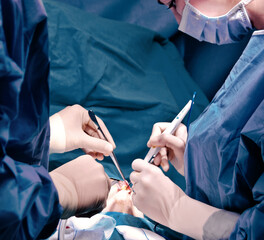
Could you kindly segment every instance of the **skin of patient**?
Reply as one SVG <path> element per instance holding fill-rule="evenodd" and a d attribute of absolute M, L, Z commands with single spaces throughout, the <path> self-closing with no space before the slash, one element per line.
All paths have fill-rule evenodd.
<path fill-rule="evenodd" d="M 133 205 L 132 200 L 132 191 L 130 187 L 123 181 L 119 181 L 115 183 L 114 183 L 111 188 L 108 197 L 107 201 L 106 206 L 103 210 L 103 212 L 119 212 L 129 214 L 133 216 L 143 218 L 143 213 L 141 212 Z"/>

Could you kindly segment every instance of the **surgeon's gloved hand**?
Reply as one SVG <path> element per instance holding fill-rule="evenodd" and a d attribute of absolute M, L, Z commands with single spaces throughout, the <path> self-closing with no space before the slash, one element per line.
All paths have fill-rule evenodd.
<path fill-rule="evenodd" d="M 219 209 L 190 198 L 175 184 L 166 176 L 163 173 L 160 168 L 140 159 L 133 160 L 132 167 L 135 170 L 130 174 L 130 179 L 133 185 L 132 199 L 134 204 L 139 210 L 152 219 L 172 229 L 195 239 L 227 239 L 233 230 L 239 216 L 239 214 Z"/>
<path fill-rule="evenodd" d="M 73 215 L 78 215 L 90 212 L 99 212 L 105 207 L 108 194 L 110 190 L 110 181 L 104 170 L 103 166 L 94 160 L 91 156 L 87 155 L 83 155 L 65 164 L 50 172 L 50 175 L 53 181 L 58 192 L 59 198 L 60 203 L 64 209 L 64 212 L 62 218 L 67 218 Z"/>
<path fill-rule="evenodd" d="M 187 133 L 187 129 L 184 124 L 180 124 L 173 135 L 169 134 L 162 134 L 163 131 L 168 127 L 169 123 L 156 123 L 153 127 L 152 133 L 148 142 L 148 147 L 161 147 L 161 151 L 157 155 L 154 160 L 154 164 L 158 166 L 161 165 L 164 171 L 168 171 L 169 167 L 168 161 L 170 161 L 177 171 L 182 175 L 184 175 L 184 153 L 188 134 Z"/>
<path fill-rule="evenodd" d="M 167 177 L 163 173 L 160 168 L 147 162 L 140 159 L 132 161 L 132 167 L 135 171 L 130 174 L 130 179 L 133 185 L 132 199 L 135 206 L 146 215 L 152 219 L 168 227 L 169 223 L 170 213 L 176 201 L 178 201 L 181 197 L 185 195 L 184 192 Z"/>
<path fill-rule="evenodd" d="M 110 134 L 105 125 L 101 119 L 97 117 L 97 119 L 107 138 L 110 142 L 101 139 L 94 124 L 91 120 L 88 114 L 88 111 L 79 105 L 74 105 L 65 108 L 59 112 L 55 114 L 50 117 L 50 127 L 51 131 L 50 142 L 50 153 L 61 153 L 69 151 L 76 149 L 81 148 L 83 149 L 85 153 L 88 153 L 95 158 L 102 160 L 104 156 L 108 156 L 113 150 L 116 146 Z"/>

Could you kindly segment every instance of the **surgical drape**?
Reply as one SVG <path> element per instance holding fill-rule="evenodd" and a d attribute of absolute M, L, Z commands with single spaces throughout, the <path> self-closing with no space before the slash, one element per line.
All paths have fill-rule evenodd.
<path fill-rule="evenodd" d="M 151 132 L 154 123 L 160 121 L 171 121 L 188 101 L 196 90 L 196 104 L 192 111 L 191 120 L 198 116 L 209 102 L 199 87 L 192 79 L 184 67 L 184 63 L 177 49 L 170 41 L 154 31 L 131 24 L 102 18 L 67 4 L 52 0 L 45 0 L 44 4 L 48 15 L 48 21 L 51 64 L 50 103 L 51 101 L 50 111 L 54 113 L 71 104 L 80 104 L 88 110 L 92 110 L 104 121 L 116 144 L 115 152 L 124 175 L 127 179 L 132 171 L 131 164 L 134 159 L 144 157 L 148 150 L 146 144 Z M 82 154 L 81 149 L 63 154 L 51 154 L 50 166 L 51 169 Z M 101 162 L 110 178 L 121 178 L 110 158 L 106 158 Z M 176 181 L 180 180 L 183 186 L 182 177 L 177 175 L 177 171 L 172 168 L 168 174 Z"/>
<path fill-rule="evenodd" d="M 42 2 L 38 0 L 1 0 L 0 5 L 0 127 L 0 189 L 1 193 L 0 204 L 0 239 L 36 239 L 46 225 L 45 233 L 49 235 L 57 224 L 62 210 L 59 204 L 57 192 L 47 171 L 49 154 L 49 94 L 48 83 L 49 69 L 47 23 L 47 17 Z"/>
<path fill-rule="evenodd" d="M 262 239 L 264 235 L 264 119 L 264 70 L 263 66 L 264 56 L 264 31 L 254 34 L 239 60 L 233 68 L 229 76 L 210 104 L 205 110 L 203 114 L 192 124 L 190 128 L 185 158 L 186 191 L 191 197 L 221 209 L 237 212 L 241 215 L 231 236 L 230 239 Z"/>

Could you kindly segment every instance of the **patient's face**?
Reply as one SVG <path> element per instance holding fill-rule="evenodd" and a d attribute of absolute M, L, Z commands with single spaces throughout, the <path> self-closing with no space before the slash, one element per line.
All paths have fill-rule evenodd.
<path fill-rule="evenodd" d="M 118 183 L 113 184 L 110 190 L 107 201 L 107 205 L 106 206 L 103 210 L 103 212 L 117 212 L 126 213 L 132 215 L 136 217 L 143 217 L 143 214 L 133 205 L 132 198 L 132 191 L 131 189 L 126 187 L 126 184 L 122 181 L 116 182 Z"/>

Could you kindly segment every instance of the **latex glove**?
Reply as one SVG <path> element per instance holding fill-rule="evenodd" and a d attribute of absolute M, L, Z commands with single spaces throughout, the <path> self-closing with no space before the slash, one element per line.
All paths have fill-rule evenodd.
<path fill-rule="evenodd" d="M 168 127 L 169 123 L 156 123 L 153 127 L 152 133 L 148 142 L 148 147 L 162 147 L 160 151 L 157 155 L 154 160 L 154 164 L 158 166 L 161 165 L 164 171 L 168 171 L 169 167 L 169 160 L 175 168 L 180 174 L 184 175 L 184 153 L 188 134 L 187 133 L 187 129 L 184 124 L 180 124 L 173 135 L 169 134 L 160 134 Z"/>
<path fill-rule="evenodd" d="M 130 179 L 133 184 L 132 200 L 134 204 L 139 210 L 152 219 L 176 231 L 196 239 L 226 239 L 230 234 L 235 225 L 239 215 L 238 214 L 222 210 L 216 208 L 205 204 L 189 197 L 161 171 L 158 167 L 140 159 L 133 160 L 132 167 L 135 171 L 130 174 Z"/>
<path fill-rule="evenodd" d="M 50 172 L 50 175 L 53 181 L 58 192 L 59 197 L 59 201 L 63 208 L 64 208 L 64 212 L 62 218 L 67 218 L 73 215 L 78 214 L 89 212 L 100 212 L 104 208 L 106 204 L 106 200 L 110 189 L 110 181 L 104 170 L 103 166 L 97 162 L 89 155 L 85 155 L 77 158 L 65 164 Z"/>
<path fill-rule="evenodd" d="M 73 150 L 75 149 L 82 148 L 86 154 L 88 153 L 95 158 L 102 160 L 104 156 L 108 156 L 113 150 L 116 146 L 110 134 L 105 125 L 101 119 L 97 117 L 97 119 L 106 136 L 110 143 L 106 141 L 101 139 L 97 131 L 95 126 L 88 115 L 88 111 L 79 105 L 73 105 L 66 108 L 55 114 L 50 117 L 50 127 L 51 131 L 50 142 L 50 153 L 60 153 Z"/>
<path fill-rule="evenodd" d="M 131 173 L 130 178 L 133 185 L 132 190 L 133 188 L 132 199 L 134 204 L 139 210 L 152 219 L 164 225 L 168 226 L 169 216 L 170 218 L 170 212 L 174 205 L 177 199 L 181 198 L 184 194 L 182 190 L 178 187 L 167 177 L 163 173 L 160 168 L 154 165 L 148 163 L 140 159 L 132 161 L 132 167 L 135 171 Z"/>

